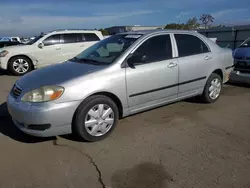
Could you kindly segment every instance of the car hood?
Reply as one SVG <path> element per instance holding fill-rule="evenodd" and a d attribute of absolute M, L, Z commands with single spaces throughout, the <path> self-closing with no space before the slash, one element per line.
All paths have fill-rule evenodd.
<path fill-rule="evenodd" d="M 97 65 L 68 61 L 66 62 L 50 66 L 33 71 L 21 77 L 17 82 L 18 85 L 24 90 L 30 90 L 38 88 L 42 86 L 53 85 L 63 85 L 65 83 L 80 77 L 86 76 L 86 75 L 103 69 L 108 66 L 104 65 Z"/>
<path fill-rule="evenodd" d="M 2 50 L 6 50 L 11 52 L 16 51 L 20 53 L 22 53 L 26 51 L 26 49 L 28 49 L 32 46 L 30 45 L 21 44 L 19 45 L 8 46 L 0 49 Z"/>
<path fill-rule="evenodd" d="M 242 48 L 238 48 L 234 50 L 233 55 L 233 56 L 235 59 L 250 58 L 250 47 L 240 47 Z"/>

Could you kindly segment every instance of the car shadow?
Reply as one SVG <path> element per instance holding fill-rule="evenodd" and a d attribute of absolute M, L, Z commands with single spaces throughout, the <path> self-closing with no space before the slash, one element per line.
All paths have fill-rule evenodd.
<path fill-rule="evenodd" d="M 201 96 L 196 96 L 194 97 L 193 97 L 182 100 L 181 101 L 189 103 L 202 104 L 206 104 L 201 98 Z"/>
<path fill-rule="evenodd" d="M 67 134 L 69 135 L 62 135 L 58 136 L 60 137 L 67 140 L 77 142 L 82 142 L 80 143 L 87 142 L 89 141 L 84 140 L 79 137 L 75 136 L 77 135 L 71 134 Z"/>
<path fill-rule="evenodd" d="M 9 75 L 9 73 L 5 70 L 0 69 L 0 76 L 7 75 Z"/>
<path fill-rule="evenodd" d="M 2 134 L 14 140 L 24 143 L 38 143 L 48 141 L 55 140 L 55 137 L 44 138 L 36 137 L 31 136 L 26 134 L 21 131 L 15 126 L 9 113 L 8 112 L 7 108 L 7 104 L 6 102 L 0 105 L 0 136 Z"/>
<path fill-rule="evenodd" d="M 250 88 L 250 84 L 240 82 L 231 81 L 229 82 L 228 82 L 224 85 L 229 85 L 237 87 Z"/>

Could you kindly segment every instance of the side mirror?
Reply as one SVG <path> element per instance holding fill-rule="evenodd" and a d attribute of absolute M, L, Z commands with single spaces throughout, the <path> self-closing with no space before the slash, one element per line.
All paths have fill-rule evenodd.
<path fill-rule="evenodd" d="M 135 65 L 139 65 L 145 63 L 147 59 L 147 56 L 145 55 L 138 54 L 134 54 L 130 56 L 127 60 L 127 62 L 130 67 L 134 67 Z"/>
<path fill-rule="evenodd" d="M 38 48 L 42 49 L 44 46 L 44 44 L 43 43 L 39 43 L 38 46 Z"/>

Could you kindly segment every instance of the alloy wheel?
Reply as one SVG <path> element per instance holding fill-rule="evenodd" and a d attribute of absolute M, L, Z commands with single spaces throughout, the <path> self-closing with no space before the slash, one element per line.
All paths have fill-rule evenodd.
<path fill-rule="evenodd" d="M 13 69 L 18 73 L 22 74 L 28 71 L 29 69 L 29 64 L 26 60 L 19 58 L 20 59 L 16 59 L 13 63 Z"/>

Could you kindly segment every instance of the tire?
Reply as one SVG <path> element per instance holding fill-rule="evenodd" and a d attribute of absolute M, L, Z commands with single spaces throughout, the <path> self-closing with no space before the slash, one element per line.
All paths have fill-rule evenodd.
<path fill-rule="evenodd" d="M 31 60 L 23 56 L 17 56 L 12 58 L 11 58 L 8 65 L 9 70 L 13 75 L 17 76 L 21 76 L 29 72 L 34 68 L 32 68 L 32 64 Z M 19 65 L 19 70 L 18 68 Z"/>
<path fill-rule="evenodd" d="M 93 95 L 95 96 L 91 96 L 81 103 L 77 110 L 76 111 L 73 122 L 72 127 L 72 132 L 81 139 L 91 142 L 98 141 L 103 139 L 110 135 L 111 133 L 114 129 L 118 121 L 119 114 L 118 109 L 116 105 L 113 100 L 108 97 L 101 95 Z M 105 114 L 109 114 L 106 112 L 111 112 L 110 110 L 111 108 L 112 112 L 107 118 L 104 118 Z M 99 107 L 101 110 L 101 105 L 103 105 L 103 109 L 103 113 L 98 113 L 102 110 L 99 111 Z M 107 122 L 111 123 L 113 118 L 113 122 L 111 126 L 107 123 Z M 89 122 L 89 127 L 87 127 L 87 122 Z M 90 122 L 94 122 L 92 126 Z M 92 110 L 91 112 L 89 111 Z M 94 117 L 97 116 L 99 117 Z"/>
<path fill-rule="evenodd" d="M 206 103 L 212 103 L 218 100 L 220 96 L 222 87 L 222 79 L 218 74 L 214 73 L 212 73 L 208 79 L 205 86 L 203 93 L 201 97 L 202 101 Z M 214 95 L 211 94 L 212 91 L 214 91 Z M 211 88 L 215 88 L 214 90 Z M 217 87 L 214 86 L 218 85 L 217 86 Z M 213 85 L 212 83 L 213 81 Z M 218 82 L 215 82 L 216 81 Z"/>

